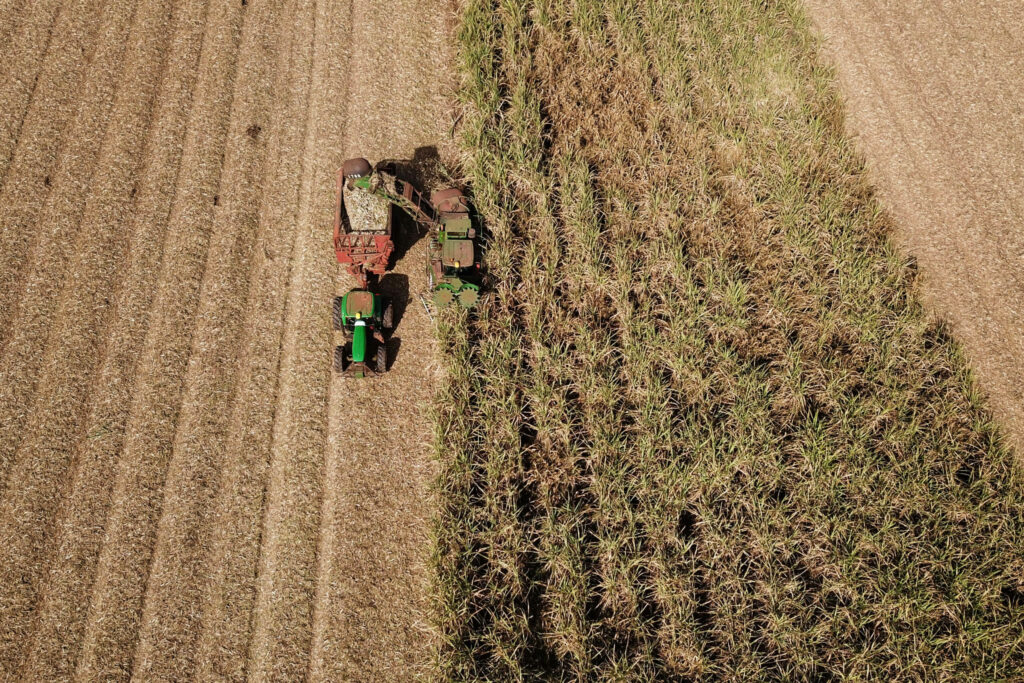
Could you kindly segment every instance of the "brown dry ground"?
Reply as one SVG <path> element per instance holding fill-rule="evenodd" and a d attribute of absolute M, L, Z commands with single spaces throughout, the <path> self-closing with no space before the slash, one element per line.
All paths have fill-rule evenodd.
<path fill-rule="evenodd" d="M 809 0 L 812 16 L 823 33 L 849 107 L 849 124 L 866 158 L 884 204 L 896 218 L 901 240 L 917 259 L 924 275 L 924 294 L 932 307 L 950 320 L 991 400 L 990 405 L 1017 447 L 1018 458 L 1024 454 L 1024 178 L 1024 45 L 1019 32 L 1024 23 L 1024 4 L 1016 0 Z"/>
<path fill-rule="evenodd" d="M 434 184 L 432 147 L 448 136 L 449 8 L 446 2 L 290 0 L 0 0 L 0 680 L 236 679 L 403 680 L 425 669 L 433 642 L 425 624 L 430 465 L 429 423 L 424 411 L 435 373 L 432 325 L 414 295 L 423 285 L 423 241 L 400 244 L 403 258 L 385 286 L 401 299 L 411 297 L 396 334 L 401 341 L 392 373 L 378 380 L 353 383 L 330 378 L 329 301 L 337 286 L 329 240 L 335 171 L 347 156 L 409 160 L 405 172 L 420 183 Z"/>

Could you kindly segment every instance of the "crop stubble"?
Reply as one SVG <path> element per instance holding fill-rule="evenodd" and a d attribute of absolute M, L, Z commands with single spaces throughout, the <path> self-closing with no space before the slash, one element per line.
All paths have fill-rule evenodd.
<path fill-rule="evenodd" d="M 238 60 L 243 66 L 237 78 L 212 235 L 202 281 L 197 316 L 198 326 L 192 335 L 192 347 L 182 406 L 165 486 L 153 560 L 150 571 L 134 672 L 143 679 L 191 675 L 193 644 L 205 585 L 205 564 L 209 532 L 206 520 L 216 489 L 230 414 L 222 405 L 235 403 L 238 372 L 238 339 L 244 339 L 244 331 L 261 321 L 242 318 L 253 255 L 263 227 L 257 215 L 265 181 L 267 149 L 261 131 L 269 128 L 268 111 L 277 85 L 276 63 L 281 37 L 283 2 L 276 0 L 254 5 L 247 16 Z"/>
<path fill-rule="evenodd" d="M 93 45 L 92 38 L 101 17 L 100 2 L 69 2 L 58 14 L 55 0 L 32 3 L 8 51 L 0 93 L 0 168 L 3 185 L 0 191 L 0 223 L 4 228 L 0 235 L 0 343 L 5 343 L 11 329 L 10 324 L 23 283 L 23 266 L 34 243 L 32 227 L 48 196 L 61 149 L 70 142 L 67 126 L 86 94 L 81 73 L 92 57 Z"/>
<path fill-rule="evenodd" d="M 10 37 L 16 26 L 24 0 L 0 0 L 0 53 L 2 53 L 8 43 Z"/>
<path fill-rule="evenodd" d="M 437 7 L 403 4 L 341 7 L 323 0 L 43 2 L 0 2 L 0 51 L 13 56 L 0 67 L 0 147 L 2 246 L 0 269 L 2 405 L 0 529 L 7 541 L 0 553 L 6 589 L 0 592 L 0 668 L 6 676 L 40 680 L 162 678 L 193 674 L 205 678 L 335 678 L 341 671 L 370 677 L 373 652 L 391 673 L 422 669 L 427 657 L 421 632 L 426 544 L 426 425 L 418 399 L 427 396 L 431 330 L 424 315 L 411 307 L 400 331 L 407 345 L 386 382 L 330 388 L 328 307 L 335 271 L 328 252 L 334 172 L 346 155 L 401 158 L 438 140 L 444 106 L 430 77 L 445 70 L 432 27 L 445 19 Z M 349 482 L 327 440 L 351 407 L 355 419 L 382 432 L 367 444 L 390 468 Z M 401 571 L 418 563 L 414 580 L 378 609 L 359 596 L 374 570 L 398 572 L 391 585 L 401 588 Z M 384 69 L 365 63 L 354 78 L 347 67 L 356 40 L 371 44 Z M 352 565 L 343 555 L 355 543 L 393 560 Z M 397 509 L 385 515 L 350 505 L 357 493 Z M 418 287 L 422 245 L 400 267 Z M 375 71 L 408 80 L 404 93 Z M 400 51 L 389 48 L 396 32 L 411 38 Z M 412 594 L 419 610 L 401 611 Z M 383 395 L 361 406 L 356 396 Z M 373 532 L 373 542 L 348 536 Z M 362 513 L 373 523 L 350 523 Z"/>
<path fill-rule="evenodd" d="M 267 474 L 261 550 L 252 635 L 249 649 L 250 675 L 260 679 L 286 680 L 306 675 L 312 638 L 313 604 L 316 581 L 316 549 L 321 517 L 323 456 L 326 439 L 328 328 L 321 309 L 330 300 L 323 295 L 330 291 L 330 262 L 323 258 L 323 231 L 330 217 L 333 189 L 322 181 L 337 169 L 340 135 L 345 123 L 342 102 L 346 92 L 351 13 L 326 8 L 323 3 L 311 3 L 304 8 L 300 34 L 312 36 L 314 44 L 297 66 L 311 74 L 311 90 L 303 149 L 291 272 L 286 295 L 277 414 L 271 438 L 271 463 Z"/>
<path fill-rule="evenodd" d="M 225 464 L 211 522 L 210 588 L 205 597 L 198 653 L 201 677 L 221 676 L 239 680 L 245 676 L 252 613 L 255 603 L 255 583 L 260 541 L 265 478 L 270 459 L 270 442 L 276 405 L 275 401 L 286 290 L 290 271 L 293 235 L 310 89 L 310 73 L 302 66 L 307 64 L 313 38 L 300 32 L 309 7 L 293 8 L 288 23 L 288 41 L 280 53 L 284 77 L 277 91 L 271 145 L 274 175 L 264 195 L 260 221 L 267 224 L 261 243 L 257 245 L 257 270 L 249 292 L 246 318 L 259 324 L 249 325 L 242 340 L 239 394 L 232 412 L 225 454 Z M 280 125 L 288 120 L 294 125 Z"/>
<path fill-rule="evenodd" d="M 178 7 L 146 152 L 144 164 L 136 181 L 137 197 L 128 226 L 130 244 L 106 342 L 109 348 L 98 374 L 89 412 L 78 447 L 77 459 L 54 542 L 58 550 L 48 558 L 48 581 L 38 609 L 38 627 L 29 646 L 23 672 L 39 680 L 63 678 L 71 674 L 83 634 L 95 568 L 102 546 L 112 484 L 129 414 L 132 389 L 160 265 L 170 208 L 177 184 L 184 135 L 202 40 L 207 4 L 204 0 L 193 0 Z"/>
<path fill-rule="evenodd" d="M 134 87 L 120 87 L 110 115 L 101 106 L 77 128 L 76 146 L 67 151 L 84 165 L 95 161 L 95 172 L 78 169 L 78 176 L 69 172 L 69 191 L 53 194 L 43 220 L 63 224 L 71 254 L 41 252 L 22 303 L 18 327 L 4 357 L 5 374 L 16 368 L 22 376 L 9 377 L 4 390 L 21 389 L 23 396 L 4 395 L 5 405 L 17 404 L 33 394 L 29 379 L 39 376 L 34 402 L 46 410 L 32 410 L 8 484 L 10 493 L 0 504 L 0 536 L 6 540 L 0 551 L 0 574 L 10 577 L 20 573 L 24 580 L 0 601 L 4 621 L 11 626 L 5 633 L 6 647 L 21 647 L 25 624 L 21 623 L 37 600 L 35 588 L 43 567 L 39 559 L 51 539 L 57 508 L 51 504 L 65 491 L 73 449 L 79 438 L 94 371 L 104 355 L 100 345 L 105 334 L 111 290 L 116 288 L 125 242 L 121 224 L 133 200 L 131 188 L 150 120 L 150 103 L 159 82 L 162 46 L 169 10 L 167 2 L 147 2 L 140 7 L 127 49 L 125 38 L 132 15 L 131 3 L 125 3 L 113 27 L 112 49 L 101 74 L 104 81 L 102 104 L 109 104 L 110 95 L 118 79 Z M 90 157 L 82 149 L 100 150 Z M 69 261 L 66 277 L 59 271 Z M 70 180 L 79 176 L 84 179 L 79 185 Z M 42 358 L 36 349 L 47 349 Z M 29 315 L 32 323 L 20 321 Z"/>

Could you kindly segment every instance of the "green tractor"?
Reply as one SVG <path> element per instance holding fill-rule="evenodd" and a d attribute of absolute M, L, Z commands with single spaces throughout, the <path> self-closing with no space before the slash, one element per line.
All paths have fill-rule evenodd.
<path fill-rule="evenodd" d="M 460 190 L 453 188 L 434 193 L 430 198 L 437 214 L 437 233 L 429 245 L 427 274 L 432 300 L 439 307 L 444 307 L 456 302 L 467 309 L 473 307 L 479 299 L 481 267 L 475 242 L 476 232 L 472 224 L 468 205 L 464 196 Z"/>
<path fill-rule="evenodd" d="M 334 369 L 337 373 L 359 378 L 385 373 L 388 359 L 384 333 L 393 330 L 394 319 L 393 306 L 381 296 L 364 289 L 354 289 L 342 296 L 334 299 L 332 319 L 334 330 L 341 333 L 345 343 L 334 348 Z"/>

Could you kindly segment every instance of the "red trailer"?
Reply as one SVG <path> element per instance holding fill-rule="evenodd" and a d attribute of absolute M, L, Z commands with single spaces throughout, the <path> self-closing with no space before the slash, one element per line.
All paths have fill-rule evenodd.
<path fill-rule="evenodd" d="M 416 222 L 429 228 L 435 221 L 432 208 L 411 183 L 398 179 L 395 175 L 396 169 L 394 163 L 380 162 L 374 169 L 365 158 L 347 160 L 338 174 L 334 234 L 334 244 L 337 261 L 347 267 L 349 273 L 356 277 L 360 288 L 367 288 L 370 274 L 381 276 L 386 272 L 394 246 L 392 239 L 393 206 L 397 206 L 410 215 Z"/>
<path fill-rule="evenodd" d="M 337 176 L 337 191 L 334 233 L 334 246 L 338 263 L 345 265 L 349 273 L 357 279 L 359 288 L 366 289 L 370 274 L 380 276 L 386 272 L 394 246 L 392 239 L 392 204 L 384 198 L 355 185 L 361 180 L 367 179 L 373 171 L 364 159 L 347 160 Z M 350 201 L 346 207 L 346 197 Z"/>

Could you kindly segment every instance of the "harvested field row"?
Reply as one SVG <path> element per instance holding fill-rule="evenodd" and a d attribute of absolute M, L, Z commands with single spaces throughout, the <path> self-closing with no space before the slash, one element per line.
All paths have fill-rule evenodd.
<path fill-rule="evenodd" d="M 5 343 L 13 327 L 10 323 L 17 307 L 17 297 L 24 288 L 23 276 L 37 235 L 32 229 L 47 199 L 59 166 L 57 161 L 65 145 L 71 144 L 68 123 L 88 94 L 82 74 L 96 52 L 92 39 L 102 19 L 101 3 L 95 0 L 69 3 L 59 11 L 59 0 L 43 0 L 30 5 L 18 28 L 18 34 L 8 49 L 0 92 L 0 161 L 0 225 L 4 226 L 0 240 L 0 344 Z"/>
<path fill-rule="evenodd" d="M 423 669 L 430 646 L 424 639 L 427 536 L 428 427 L 420 410 L 429 396 L 430 326 L 422 309 L 406 316 L 407 343 L 380 401 L 361 406 L 350 388 L 330 385 L 328 315 L 334 270 L 328 255 L 335 172 L 347 153 L 407 158 L 441 136 L 445 100 L 437 92 L 436 74 L 443 73 L 445 14 L 429 3 L 350 5 L 319 0 L 144 0 L 7 2 L 0 0 L 0 52 L 14 56 L 0 66 L 0 254 L 0 647 L 0 678 L 42 680 L 156 678 L 354 678 Z M 359 478 L 360 495 L 386 503 L 396 480 L 413 518 L 381 517 L 348 501 L 346 471 L 333 450 L 328 470 L 328 429 L 342 428 L 348 412 L 389 436 L 366 445 L 392 466 L 384 476 Z M 350 616 L 360 588 L 382 564 L 357 574 L 338 559 L 369 532 L 396 586 L 407 567 L 415 579 Z M 354 40 L 373 45 L 384 65 L 349 70 Z M 416 38 L 398 53 L 387 46 L 395 27 Z M 388 649 L 379 669 L 366 668 L 374 646 Z M 406 79 L 405 99 L 391 105 L 393 80 Z"/>
<path fill-rule="evenodd" d="M 63 203 L 57 203 L 59 185 L 44 216 L 50 221 L 67 224 L 62 241 L 70 243 L 62 250 L 47 244 L 33 268 L 14 334 L 5 351 L 0 371 L 5 375 L 3 406 L 46 407 L 23 412 L 29 419 L 17 449 L 5 496 L 0 507 L 0 535 L 11 540 L 0 548 L 0 575 L 23 577 L 23 581 L 0 600 L 0 616 L 9 627 L 4 633 L 3 647 L 20 649 L 28 626 L 19 622 L 36 600 L 44 559 L 51 547 L 57 510 L 52 504 L 66 488 L 72 463 L 73 444 L 78 442 L 95 370 L 102 358 L 111 293 L 117 290 L 125 244 L 122 224 L 131 203 L 131 185 L 138 168 L 151 119 L 150 111 L 159 83 L 170 10 L 168 2 L 149 2 L 140 7 L 127 51 L 112 55 L 108 83 L 119 78 L 133 87 L 121 87 L 109 116 L 104 110 L 91 118 L 95 131 L 79 131 L 81 143 L 96 151 L 92 157 L 82 149 L 73 150 L 81 161 L 95 160 L 95 169 L 69 173 L 67 184 L 72 186 Z M 115 37 L 125 46 L 130 11 Z M 112 65 L 123 62 L 126 66 L 123 72 Z M 86 188 L 93 174 L 97 180 Z"/>
<path fill-rule="evenodd" d="M 135 656 L 134 673 L 146 679 L 166 679 L 193 675 L 193 653 L 206 583 L 210 531 L 207 522 L 217 488 L 230 415 L 222 406 L 236 402 L 240 344 L 245 330 L 259 326 L 262 321 L 243 317 L 253 269 L 252 264 L 266 225 L 258 220 L 259 206 L 270 170 L 265 163 L 269 152 L 262 131 L 271 129 L 272 94 L 291 76 L 278 52 L 281 45 L 287 45 L 285 3 L 281 0 L 268 0 L 248 10 L 238 60 L 243 67 L 235 79 L 233 101 L 208 252 L 203 274 L 191 352 L 175 438 L 164 485 L 163 498 Z"/>
<path fill-rule="evenodd" d="M 95 569 L 103 543 L 112 487 L 129 413 L 139 355 L 146 332 L 153 291 L 156 286 L 168 217 L 179 173 L 184 132 L 194 86 L 207 8 L 205 0 L 192 0 L 176 10 L 171 37 L 143 162 L 134 186 L 137 190 L 133 211 L 127 219 L 129 244 L 121 283 L 107 329 L 107 351 L 96 377 L 88 414 L 78 441 L 67 446 L 76 449 L 74 466 L 64 496 L 54 542 L 56 549 L 40 569 L 48 573 L 36 612 L 27 609 L 21 617 L 27 622 L 34 617 L 38 622 L 22 670 L 27 675 L 44 681 L 65 678 L 73 674 L 87 617 Z"/>
<path fill-rule="evenodd" d="M 0 362 L 0 422 L 5 428 L 0 461 L 10 461 L 12 451 L 25 431 L 24 418 L 31 414 L 26 409 L 41 377 L 46 359 L 36 352 L 52 337 L 58 346 L 65 341 L 58 338 L 66 312 L 60 309 L 62 291 L 72 293 L 74 289 L 64 287 L 68 279 L 77 276 L 67 268 L 73 261 L 89 263 L 89 258 L 105 258 L 110 249 L 118 248 L 103 231 L 87 232 L 81 220 L 86 212 L 91 183 L 99 161 L 107 163 L 99 168 L 104 176 L 113 158 L 99 159 L 108 124 L 134 126 L 136 112 L 126 112 L 127 122 L 111 119 L 111 108 L 121 77 L 127 36 L 131 26 L 135 3 L 126 1 L 111 5 L 104 17 L 102 32 L 104 49 L 98 50 L 84 87 L 86 95 L 70 125 L 68 138 L 57 161 L 52 187 L 40 209 L 35 229 L 35 242 L 20 273 L 21 287 L 14 289 L 19 299 L 12 306 L 15 312 Z M 89 292 L 85 291 L 71 305 L 84 304 L 89 309 Z M 92 305 L 104 306 L 103 300 Z"/>
<path fill-rule="evenodd" d="M 316 574 L 316 547 L 320 521 L 322 495 L 321 480 L 326 440 L 326 393 L 330 370 L 324 362 L 327 355 L 328 321 L 322 314 L 322 292 L 329 291 L 330 263 L 323 256 L 322 229 L 330 215 L 333 199 L 322 178 L 331 173 L 322 165 L 322 155 L 337 151 L 336 132 L 343 115 L 338 103 L 347 94 L 333 80 L 344 75 L 347 61 L 338 58 L 349 50 L 346 20 L 351 15 L 341 11 L 335 18 L 323 3 L 306 3 L 302 12 L 299 35 L 312 37 L 312 43 L 295 66 L 310 74 L 310 92 L 301 151 L 302 167 L 296 183 L 298 193 L 293 222 L 292 262 L 285 296 L 276 417 L 270 437 L 270 462 L 264 482 L 262 535 L 248 653 L 250 675 L 262 679 L 288 680 L 302 677 L 309 669 Z"/>

